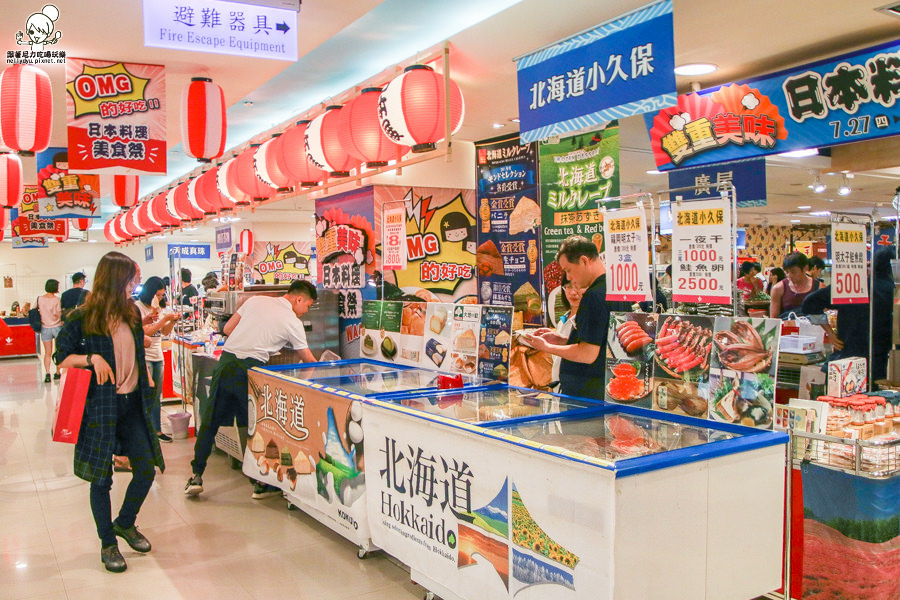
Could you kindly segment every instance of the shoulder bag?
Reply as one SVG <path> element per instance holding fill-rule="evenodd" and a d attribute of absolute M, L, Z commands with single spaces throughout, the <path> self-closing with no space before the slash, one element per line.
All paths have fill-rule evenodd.
<path fill-rule="evenodd" d="M 38 298 L 36 298 L 35 306 L 29 310 L 28 315 L 29 324 L 32 329 L 37 333 L 41 332 L 42 326 L 41 317 L 40 312 L 38 306 Z"/>

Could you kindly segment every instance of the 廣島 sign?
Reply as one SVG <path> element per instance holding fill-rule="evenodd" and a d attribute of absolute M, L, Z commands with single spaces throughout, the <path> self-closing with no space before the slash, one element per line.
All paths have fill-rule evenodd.
<path fill-rule="evenodd" d="M 521 136 L 526 143 L 601 125 L 608 121 L 652 111 L 674 104 L 676 97 L 676 85 L 674 72 L 673 7 L 671 0 L 666 0 L 652 4 L 520 58 L 517 62 L 518 95 Z"/>
<path fill-rule="evenodd" d="M 179 256 L 183 259 L 209 260 L 211 257 L 210 244 L 195 244 L 173 243 L 168 243 L 168 257 L 175 257 Z"/>
<path fill-rule="evenodd" d="M 732 304 L 732 257 L 733 251 L 731 231 L 732 224 L 730 203 L 723 199 L 672 205 L 673 230 L 672 245 L 673 271 L 672 275 L 673 301 L 699 303 Z"/>
<path fill-rule="evenodd" d="M 900 85 L 900 40 L 890 43 L 805 65 L 742 83 L 735 83 L 677 97 L 677 105 L 645 116 L 656 164 L 662 170 L 853 142 L 900 133 Z"/>
<path fill-rule="evenodd" d="M 70 58 L 66 66 L 66 98 L 68 133 L 68 167 L 70 172 L 99 172 L 121 174 L 166 174 L 166 95 L 164 66 Z"/>
<path fill-rule="evenodd" d="M 289 10 L 251 4 L 232 2 L 223 3 L 216 0 L 143 0 L 144 46 L 292 61 L 296 61 L 298 57 L 297 12 Z"/>
<path fill-rule="evenodd" d="M 651 282 L 648 276 L 650 272 L 648 259 L 649 249 L 647 238 L 646 216 L 643 207 L 638 207 L 605 214 L 606 240 L 604 255 L 604 261 L 607 267 L 607 301 L 645 301 L 651 299 L 650 290 Z"/>
<path fill-rule="evenodd" d="M 833 304 L 861 304 L 869 302 L 869 296 L 867 272 L 866 226 L 848 223 L 832 223 L 831 230 L 831 243 L 832 275 L 831 296 Z"/>
<path fill-rule="evenodd" d="M 676 192 L 685 200 L 718 198 L 722 193 L 730 190 L 728 183 L 733 184 L 736 190 L 738 208 L 767 206 L 765 158 L 761 158 L 710 164 L 697 167 L 673 170 L 668 173 L 670 189 L 693 187 L 695 189 Z"/>

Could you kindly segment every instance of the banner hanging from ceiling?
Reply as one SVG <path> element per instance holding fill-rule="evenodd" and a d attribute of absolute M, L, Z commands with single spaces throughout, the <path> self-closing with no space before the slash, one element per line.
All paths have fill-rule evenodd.
<path fill-rule="evenodd" d="M 767 205 L 765 158 L 758 158 L 705 165 L 697 167 L 673 170 L 669 172 L 669 189 L 694 187 L 695 189 L 676 192 L 683 200 L 710 199 L 718 197 L 729 189 L 727 183 L 733 184 L 736 192 L 738 208 L 759 207 Z"/>
<path fill-rule="evenodd" d="M 740 83 L 734 83 L 678 97 L 676 106 L 645 116 L 655 161 L 659 169 L 663 170 L 861 141 L 900 133 L 900 45 L 900 40 L 890 43 L 843 55 Z"/>
<path fill-rule="evenodd" d="M 164 66 L 69 58 L 66 67 L 69 172 L 99 172 L 115 174 L 166 174 L 166 103 L 165 70 Z"/>
<path fill-rule="evenodd" d="M 521 137 L 524 142 L 531 142 L 603 125 L 608 121 L 658 110 L 674 104 L 677 96 L 674 71 L 673 8 L 671 0 L 663 0 L 649 5 L 517 59 L 518 99 Z"/>
<path fill-rule="evenodd" d="M 42 218 L 92 218 L 99 217 L 99 199 L 101 194 L 99 176 L 88 174 L 76 174 L 68 172 L 68 156 L 66 148 L 52 147 L 47 150 L 37 154 L 37 166 L 39 213 Z"/>
<path fill-rule="evenodd" d="M 39 187 L 32 185 L 25 185 L 23 199 L 17 208 L 10 210 L 10 222 L 12 245 L 13 249 L 30 248 L 47 248 L 50 237 L 66 238 L 67 234 L 67 224 L 65 219 L 51 219 L 41 218 L 39 211 Z"/>

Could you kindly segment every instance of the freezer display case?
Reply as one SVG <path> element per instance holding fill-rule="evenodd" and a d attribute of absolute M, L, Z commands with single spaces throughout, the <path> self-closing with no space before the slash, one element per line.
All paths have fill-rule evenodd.
<path fill-rule="evenodd" d="M 242 471 L 252 478 L 281 488 L 290 505 L 297 506 L 358 545 L 361 553 L 372 550 L 365 500 L 363 403 L 368 395 L 388 395 L 393 392 L 408 390 L 436 391 L 440 382 L 438 373 L 424 369 L 400 367 L 381 362 L 360 359 L 356 360 L 254 368 L 248 374 L 248 440 L 243 455 Z M 473 376 L 463 376 L 463 383 L 473 385 L 482 381 Z"/>
<path fill-rule="evenodd" d="M 370 399 L 363 406 L 369 524 L 373 543 L 410 566 L 412 579 L 443 599 L 510 599 L 522 600 L 663 598 L 667 600 L 752 599 L 780 587 L 786 434 L 659 413 L 636 407 L 610 405 L 512 421 L 476 424 L 429 413 L 401 402 Z"/>
<path fill-rule="evenodd" d="M 591 400 L 571 397 L 503 384 L 473 387 L 462 390 L 443 390 L 424 393 L 420 391 L 396 394 L 385 397 L 386 401 L 408 408 L 454 420 L 477 424 L 516 420 L 526 420 L 569 411 L 600 407 L 602 403 Z"/>

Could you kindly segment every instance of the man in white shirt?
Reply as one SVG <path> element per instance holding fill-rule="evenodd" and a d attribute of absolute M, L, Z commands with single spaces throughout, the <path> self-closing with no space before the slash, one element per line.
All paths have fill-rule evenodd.
<path fill-rule="evenodd" d="M 303 362 L 316 362 L 308 347 L 304 326 L 300 319 L 308 310 L 317 297 L 315 287 L 307 281 L 294 281 L 285 295 L 281 297 L 256 296 L 249 298 L 225 324 L 224 333 L 228 336 L 210 385 L 209 401 L 203 408 L 200 428 L 197 434 L 192 464 L 193 474 L 185 486 L 185 494 L 195 496 L 203 492 L 202 479 L 218 428 L 231 423 L 237 417 L 238 426 L 247 426 L 248 369 L 266 363 L 272 355 L 288 345 L 298 351 Z M 254 488 L 253 498 L 260 499 L 276 493 L 277 489 L 257 483 Z"/>

